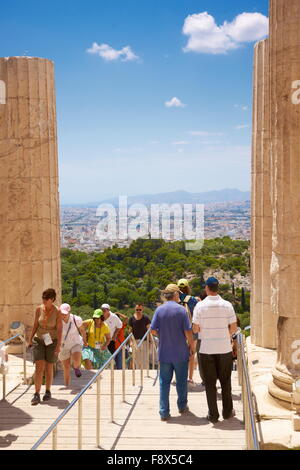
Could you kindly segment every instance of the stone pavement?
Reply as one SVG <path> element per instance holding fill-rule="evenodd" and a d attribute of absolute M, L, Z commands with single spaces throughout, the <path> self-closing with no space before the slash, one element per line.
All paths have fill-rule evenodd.
<path fill-rule="evenodd" d="M 190 390 L 189 397 L 190 412 L 182 416 L 178 413 L 176 403 L 176 387 L 172 384 L 170 398 L 172 419 L 168 422 L 161 422 L 158 413 L 159 387 L 156 371 L 150 371 L 150 378 L 144 377 L 144 387 L 140 388 L 140 370 L 136 374 L 136 386 L 132 386 L 132 371 L 126 371 L 126 402 L 122 404 L 122 371 L 115 371 L 115 418 L 113 423 L 110 422 L 110 371 L 106 370 L 101 380 L 101 449 L 110 450 L 166 450 L 170 449 L 199 450 L 209 449 L 218 450 L 240 450 L 245 448 L 245 434 L 242 422 L 242 404 L 240 400 L 240 389 L 237 378 L 237 372 L 233 372 L 233 390 L 234 406 L 237 413 L 236 417 L 214 425 L 206 421 L 207 409 L 205 392 L 199 385 Z M 72 374 L 72 386 L 69 390 L 64 387 L 62 373 L 60 370 L 55 377 L 52 393 L 52 400 L 35 407 L 29 405 L 34 388 L 21 385 L 7 396 L 7 401 L 0 403 L 0 449 L 30 449 L 38 439 L 74 398 L 79 391 L 91 378 L 94 372 L 84 370 L 82 378 L 77 379 Z M 96 449 L 96 384 L 83 395 L 83 449 Z M 77 449 L 77 404 L 58 427 L 58 449 Z M 50 435 L 40 448 L 50 450 L 52 441 Z M 221 412 L 221 403 L 218 404 Z"/>

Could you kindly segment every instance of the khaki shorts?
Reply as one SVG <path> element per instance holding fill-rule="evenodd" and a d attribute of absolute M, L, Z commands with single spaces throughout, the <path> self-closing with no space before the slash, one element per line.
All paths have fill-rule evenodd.
<path fill-rule="evenodd" d="M 64 361 L 69 359 L 73 353 L 80 352 L 81 354 L 82 350 L 82 345 L 78 344 L 76 344 L 70 349 L 68 349 L 62 348 L 58 356 L 60 361 Z"/>
<path fill-rule="evenodd" d="M 33 341 L 33 362 L 39 361 L 41 360 L 45 361 L 49 363 L 55 363 L 57 360 L 57 354 L 56 356 L 55 351 L 57 344 L 57 340 L 55 339 L 51 345 L 46 346 L 43 340 L 36 337 L 35 337 Z"/>

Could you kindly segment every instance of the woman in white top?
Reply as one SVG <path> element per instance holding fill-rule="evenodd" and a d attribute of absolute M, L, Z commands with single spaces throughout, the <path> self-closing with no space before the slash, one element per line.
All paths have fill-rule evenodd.
<path fill-rule="evenodd" d="M 80 370 L 82 349 L 83 345 L 87 347 L 85 330 L 82 325 L 83 323 L 81 317 L 71 314 L 71 308 L 69 304 L 61 304 L 60 309 L 62 314 L 63 324 L 61 351 L 60 350 L 59 358 L 63 365 L 65 386 L 68 387 L 70 384 L 70 375 L 71 361 L 73 364 L 75 374 L 78 379 L 82 375 Z"/>

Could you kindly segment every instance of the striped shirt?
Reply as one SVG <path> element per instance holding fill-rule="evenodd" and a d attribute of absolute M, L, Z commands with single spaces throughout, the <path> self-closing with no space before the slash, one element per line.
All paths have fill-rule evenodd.
<path fill-rule="evenodd" d="M 201 344 L 200 353 L 205 354 L 226 354 L 232 351 L 231 340 L 228 326 L 237 322 L 236 314 L 231 303 L 223 299 L 218 295 L 216 296 L 209 296 L 204 300 L 196 305 L 193 315 L 193 323 L 200 326 L 201 332 Z"/>

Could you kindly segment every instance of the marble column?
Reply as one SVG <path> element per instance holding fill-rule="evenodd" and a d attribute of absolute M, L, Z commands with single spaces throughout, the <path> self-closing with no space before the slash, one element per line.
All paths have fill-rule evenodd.
<path fill-rule="evenodd" d="M 54 64 L 46 59 L 23 57 L 12 57 L 0 59 L 0 236 L 0 338 L 8 336 L 9 324 L 13 321 L 22 321 L 27 327 L 32 326 L 36 306 L 41 303 L 41 294 L 44 289 L 52 287 L 57 290 L 59 302 L 61 288 L 59 203 L 55 89 L 54 85 Z"/>
<path fill-rule="evenodd" d="M 271 274 L 272 308 L 278 319 L 278 356 L 276 368 L 273 372 L 273 381 L 269 387 L 269 391 L 272 396 L 280 400 L 283 405 L 290 407 L 292 387 L 295 378 L 300 377 L 300 298 L 299 291 L 300 267 L 300 108 L 300 0 L 270 0 L 270 79 L 272 107 L 271 118 L 271 168 L 272 190 L 273 224 L 273 238 Z"/>
<path fill-rule="evenodd" d="M 270 269 L 272 249 L 272 214 L 270 189 L 271 185 L 270 172 L 270 120 L 269 53 L 269 41 L 267 39 L 256 44 L 254 50 L 253 100 L 253 133 L 252 156 L 252 200 L 251 266 L 251 277 L 252 281 L 251 296 L 251 330 L 252 342 L 261 347 L 276 348 L 276 318 L 271 309 Z"/>

